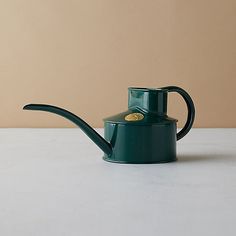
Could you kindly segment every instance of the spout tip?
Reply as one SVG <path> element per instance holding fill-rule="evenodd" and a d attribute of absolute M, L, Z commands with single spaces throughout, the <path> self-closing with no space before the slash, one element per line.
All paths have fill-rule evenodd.
<path fill-rule="evenodd" d="M 24 110 L 29 110 L 30 108 L 30 104 L 28 104 L 24 106 L 23 109 Z"/>
<path fill-rule="evenodd" d="M 28 104 L 24 106 L 23 109 L 24 110 L 33 110 L 35 106 L 35 104 Z"/>

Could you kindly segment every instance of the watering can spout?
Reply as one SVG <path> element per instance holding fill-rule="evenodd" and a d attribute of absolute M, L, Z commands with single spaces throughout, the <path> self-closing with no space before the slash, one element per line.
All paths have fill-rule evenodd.
<path fill-rule="evenodd" d="M 105 154 L 110 155 L 112 154 L 112 148 L 110 143 L 108 142 L 101 136 L 90 126 L 83 120 L 77 116 L 70 112 L 64 109 L 55 106 L 42 104 L 28 104 L 23 107 L 24 110 L 39 110 L 54 113 L 63 117 L 69 120 L 74 123 L 81 128 L 81 129 Z"/>

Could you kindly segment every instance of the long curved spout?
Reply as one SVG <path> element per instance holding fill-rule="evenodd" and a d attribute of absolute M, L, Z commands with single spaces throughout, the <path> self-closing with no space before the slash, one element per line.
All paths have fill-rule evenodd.
<path fill-rule="evenodd" d="M 109 143 L 102 137 L 90 126 L 84 121 L 80 118 L 72 113 L 66 110 L 55 106 L 42 104 L 28 104 L 23 107 L 24 110 L 38 110 L 45 111 L 57 114 L 61 116 L 66 118 L 74 123 L 81 128 L 81 129 L 102 151 L 108 155 L 110 155 L 112 152 L 112 148 L 110 143 Z"/>

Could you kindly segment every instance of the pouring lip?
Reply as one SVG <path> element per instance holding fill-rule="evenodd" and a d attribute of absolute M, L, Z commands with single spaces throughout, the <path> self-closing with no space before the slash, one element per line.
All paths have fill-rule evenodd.
<path fill-rule="evenodd" d="M 156 92 L 161 91 L 167 91 L 167 89 L 159 88 L 154 88 L 140 87 L 128 87 L 129 92 L 130 90 L 135 91 L 143 91 L 148 92 L 152 91 L 153 92 L 158 91 Z"/>

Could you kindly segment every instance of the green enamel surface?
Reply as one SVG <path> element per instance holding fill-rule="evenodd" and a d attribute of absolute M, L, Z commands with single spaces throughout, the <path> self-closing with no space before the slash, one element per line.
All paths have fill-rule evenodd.
<path fill-rule="evenodd" d="M 107 122 L 105 125 L 105 139 L 110 143 L 112 147 L 112 151 L 111 155 L 104 155 L 104 159 L 111 162 L 128 163 L 144 164 L 145 163 L 161 163 L 175 161 L 176 159 L 176 123 L 174 122 L 162 126 L 158 125 L 138 126 L 134 125 L 114 124 Z"/>
<path fill-rule="evenodd" d="M 164 116 L 160 116 L 156 114 L 145 112 L 137 108 L 134 108 L 115 115 L 104 119 L 104 122 L 107 123 L 113 123 L 129 125 L 133 125 L 137 126 L 142 125 L 149 125 L 153 124 L 158 125 L 165 125 L 169 124 L 173 122 L 177 122 L 177 120 L 166 115 Z M 128 115 L 133 113 L 141 113 L 145 116 L 144 117 L 142 120 L 136 121 L 126 121 L 125 118 Z"/>
<path fill-rule="evenodd" d="M 192 99 L 186 91 L 176 86 L 169 86 L 161 89 L 135 88 L 129 88 L 128 93 L 128 110 L 104 119 L 104 132 L 105 138 L 101 137 L 92 127 L 79 117 L 64 109 L 55 106 L 43 104 L 29 104 L 23 107 L 26 110 L 39 110 L 54 113 L 68 119 L 80 127 L 83 132 L 104 152 L 104 160 L 117 163 L 134 163 L 138 164 L 171 162 L 176 160 L 176 142 L 187 134 L 191 128 L 195 117 L 195 109 Z M 188 114 L 187 120 L 182 130 L 177 134 L 176 125 L 177 120 L 167 116 L 167 96 L 168 92 L 176 92 L 180 94 L 187 104 Z"/>

